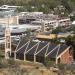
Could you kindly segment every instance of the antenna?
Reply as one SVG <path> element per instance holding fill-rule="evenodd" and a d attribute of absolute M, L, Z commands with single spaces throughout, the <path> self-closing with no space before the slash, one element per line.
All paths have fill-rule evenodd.
<path fill-rule="evenodd" d="M 7 23 L 5 29 L 5 59 L 9 59 L 9 58 L 11 55 L 11 32 L 9 26 L 10 22 L 9 24 L 9 20 L 11 16 L 12 15 L 8 15 L 7 19 L 8 17 Z"/>

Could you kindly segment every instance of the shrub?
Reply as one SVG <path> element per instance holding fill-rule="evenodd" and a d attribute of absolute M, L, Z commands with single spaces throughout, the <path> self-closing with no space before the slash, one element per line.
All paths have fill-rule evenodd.
<path fill-rule="evenodd" d="M 51 59 L 46 58 L 44 64 L 47 68 L 49 68 L 53 66 L 54 65 L 54 61 L 50 60 Z"/>
<path fill-rule="evenodd" d="M 15 65 L 16 64 L 14 60 L 12 59 L 8 59 L 7 61 L 9 65 Z"/>

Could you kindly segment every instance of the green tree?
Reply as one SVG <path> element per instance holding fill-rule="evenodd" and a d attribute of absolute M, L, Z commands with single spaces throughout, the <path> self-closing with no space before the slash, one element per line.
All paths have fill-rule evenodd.
<path fill-rule="evenodd" d="M 52 34 L 58 34 L 59 32 L 63 32 L 62 28 L 60 27 L 58 27 L 52 31 Z"/>
<path fill-rule="evenodd" d="M 73 10 L 71 9 L 69 4 L 67 0 L 61 0 L 61 4 L 67 9 L 69 13 Z"/>
<path fill-rule="evenodd" d="M 75 16 L 70 16 L 71 21 L 74 21 L 75 20 Z"/>

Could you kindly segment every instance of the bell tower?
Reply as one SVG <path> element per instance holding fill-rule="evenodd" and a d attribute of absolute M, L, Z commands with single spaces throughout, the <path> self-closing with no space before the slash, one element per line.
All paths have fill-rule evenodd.
<path fill-rule="evenodd" d="M 11 55 L 11 32 L 9 26 L 9 21 L 10 17 L 8 15 L 8 21 L 5 28 L 5 59 L 9 59 L 9 58 Z"/>

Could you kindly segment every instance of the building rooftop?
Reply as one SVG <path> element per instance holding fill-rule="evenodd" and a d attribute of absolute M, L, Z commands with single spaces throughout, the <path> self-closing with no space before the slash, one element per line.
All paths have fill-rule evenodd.
<path fill-rule="evenodd" d="M 24 54 L 25 51 L 27 55 L 35 55 L 41 57 L 39 56 L 52 58 L 54 59 L 67 49 L 69 46 L 68 46 L 64 44 L 56 44 L 48 42 L 37 42 L 31 41 L 25 42 L 27 41 L 24 42 L 23 40 L 19 40 L 21 41 L 18 46 L 16 50 L 18 50 L 18 53 L 20 53 Z M 21 42 L 22 42 L 22 43 L 21 44 Z"/>

